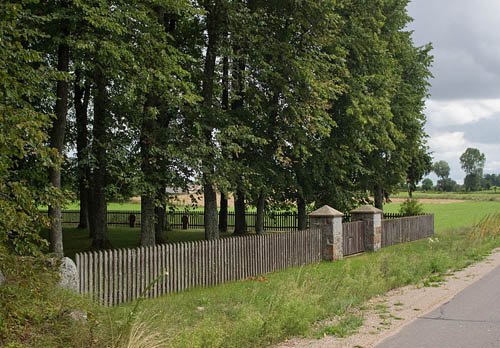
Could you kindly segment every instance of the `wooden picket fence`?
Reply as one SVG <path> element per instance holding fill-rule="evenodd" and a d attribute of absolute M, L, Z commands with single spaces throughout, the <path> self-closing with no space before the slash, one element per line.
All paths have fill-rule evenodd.
<path fill-rule="evenodd" d="M 385 247 L 401 243 L 413 241 L 430 237 L 434 234 L 434 214 L 423 215 L 412 217 L 407 217 L 392 219 L 382 220 L 382 247 Z"/>
<path fill-rule="evenodd" d="M 230 237 L 217 240 L 169 244 L 131 249 L 119 249 L 80 253 L 76 254 L 76 263 L 79 275 L 79 292 L 88 295 L 106 305 L 115 305 L 142 297 L 151 298 L 195 287 L 211 286 L 226 282 L 240 280 L 286 268 L 314 263 L 321 261 L 321 232 L 318 228 L 309 230 L 239 237 Z"/>

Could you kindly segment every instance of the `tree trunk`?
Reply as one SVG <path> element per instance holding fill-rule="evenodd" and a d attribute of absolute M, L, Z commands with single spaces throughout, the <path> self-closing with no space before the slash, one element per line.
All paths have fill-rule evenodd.
<path fill-rule="evenodd" d="M 228 202 L 227 197 L 225 193 L 221 192 L 220 199 L 219 220 L 219 232 L 222 233 L 226 233 L 227 231 L 228 208 Z"/>
<path fill-rule="evenodd" d="M 74 99 L 77 134 L 76 144 L 77 146 L 77 167 L 79 187 L 80 207 L 80 216 L 78 228 L 83 229 L 87 228 L 89 224 L 89 180 L 90 174 L 89 161 L 87 152 L 88 140 L 88 133 L 87 129 L 88 123 L 88 106 L 90 98 L 90 84 L 86 82 L 83 88 L 80 86 L 81 80 L 81 71 L 79 70 L 75 71 L 74 93 Z"/>
<path fill-rule="evenodd" d="M 50 146 L 58 151 L 59 154 L 62 154 L 64 142 L 65 130 L 68 107 L 68 102 L 69 82 L 65 80 L 57 80 L 55 113 L 56 117 L 53 124 L 50 136 Z M 62 210 L 60 205 L 49 206 L 48 212 L 51 223 L 49 236 L 50 242 L 50 251 L 54 253 L 58 257 L 64 257 L 63 246 L 62 223 Z M 58 49 L 58 65 L 57 70 L 61 72 L 69 72 L 69 61 L 70 57 L 69 46 L 64 43 L 60 43 Z M 61 173 L 60 168 L 51 168 L 49 170 L 49 180 L 52 185 L 58 189 L 61 189 Z"/>
<path fill-rule="evenodd" d="M 93 210 L 93 235 L 92 248 L 101 249 L 110 247 L 107 231 L 107 205 L 106 194 L 107 162 L 107 121 L 107 112 L 106 108 L 107 98 L 107 93 L 106 80 L 100 66 L 96 66 L 95 71 L 96 95 L 94 102 L 93 144 L 92 149 L 95 159 L 96 165 L 92 174 L 92 182 L 91 191 Z"/>
<path fill-rule="evenodd" d="M 203 104 L 207 112 L 205 116 L 206 128 L 204 134 L 208 147 L 213 146 L 212 139 L 213 124 L 208 113 L 212 107 L 214 78 L 215 72 L 216 59 L 220 38 L 220 18 L 222 7 L 219 0 L 215 0 L 211 6 L 207 6 L 206 10 L 208 11 L 206 21 L 206 26 L 208 38 L 204 67 L 202 88 Z M 204 214 L 205 236 L 207 240 L 210 240 L 219 238 L 218 224 L 217 199 L 213 177 L 213 169 L 213 164 L 210 164 L 211 158 L 204 167 L 206 168 L 203 174 L 204 190 Z"/>
<path fill-rule="evenodd" d="M 302 197 L 298 197 L 297 201 L 298 215 L 298 231 L 302 231 L 307 229 L 307 224 L 306 205 L 305 201 Z"/>
<path fill-rule="evenodd" d="M 262 190 L 261 190 L 259 194 L 258 200 L 257 202 L 256 223 L 255 230 L 257 234 L 263 234 L 264 232 L 264 216 L 265 200 L 265 196 Z"/>
<path fill-rule="evenodd" d="M 204 214 L 205 236 L 206 241 L 207 240 L 219 239 L 218 221 L 217 220 L 218 216 L 217 211 L 217 197 L 216 192 L 214 186 L 210 183 L 205 182 L 204 187 Z"/>
<path fill-rule="evenodd" d="M 154 135 L 153 133 L 156 127 L 156 123 L 153 118 L 149 115 L 149 109 L 156 105 L 153 94 L 149 94 L 146 99 L 143 110 L 143 114 L 141 128 L 140 142 L 141 164 L 141 169 L 143 174 L 145 187 L 144 192 L 141 196 L 141 246 L 151 246 L 155 245 L 155 212 L 153 188 L 151 187 L 154 170 L 152 163 L 152 149 L 154 145 Z"/>
<path fill-rule="evenodd" d="M 155 240 L 156 244 L 161 244 L 165 243 L 165 239 L 163 237 L 163 232 L 165 231 L 166 221 L 166 206 L 162 204 L 161 206 L 155 208 L 156 221 L 155 222 Z"/>
<path fill-rule="evenodd" d="M 222 107 L 226 112 L 229 111 L 229 60 L 226 55 L 223 59 L 223 75 L 222 82 L 223 86 L 222 97 Z M 225 192 L 221 192 L 220 197 L 219 223 L 219 233 L 227 233 L 228 229 L 227 223 L 228 215 L 228 200 Z M 227 39 L 227 33 L 223 36 Z"/>
<path fill-rule="evenodd" d="M 246 208 L 245 199 L 245 194 L 242 190 L 238 188 L 235 195 L 235 228 L 233 234 L 236 235 L 244 235 L 248 232 L 247 228 L 245 206 Z"/>
<path fill-rule="evenodd" d="M 141 246 L 155 246 L 155 213 L 154 200 L 151 196 L 146 194 L 147 195 L 141 195 Z"/>
<path fill-rule="evenodd" d="M 380 184 L 376 184 L 374 188 L 374 193 L 375 207 L 381 210 L 383 210 L 383 192 L 382 187 Z"/>

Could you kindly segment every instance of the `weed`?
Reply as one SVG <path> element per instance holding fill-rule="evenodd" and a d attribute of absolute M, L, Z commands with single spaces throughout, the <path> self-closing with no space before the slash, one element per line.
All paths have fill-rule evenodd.
<path fill-rule="evenodd" d="M 336 325 L 331 325 L 325 327 L 323 332 L 325 336 L 330 335 L 342 338 L 349 336 L 357 332 L 358 328 L 362 326 L 363 322 L 363 318 L 357 315 L 350 314 L 345 317 Z"/>

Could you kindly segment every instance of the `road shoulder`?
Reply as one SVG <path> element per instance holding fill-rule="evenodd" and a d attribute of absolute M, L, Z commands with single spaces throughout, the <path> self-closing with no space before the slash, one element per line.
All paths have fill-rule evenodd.
<path fill-rule="evenodd" d="M 446 277 L 446 281 L 438 287 L 420 287 L 413 285 L 392 290 L 385 294 L 372 299 L 365 305 L 368 309 L 364 311 L 364 324 L 355 335 L 345 338 L 340 338 L 329 336 L 319 339 L 313 339 L 295 338 L 279 344 L 275 348 L 343 348 L 351 347 L 368 348 L 373 347 L 383 340 L 398 333 L 401 329 L 418 318 L 432 311 L 441 305 L 451 300 L 455 295 L 487 274 L 500 265 L 500 249 L 496 249 L 484 260 Z"/>

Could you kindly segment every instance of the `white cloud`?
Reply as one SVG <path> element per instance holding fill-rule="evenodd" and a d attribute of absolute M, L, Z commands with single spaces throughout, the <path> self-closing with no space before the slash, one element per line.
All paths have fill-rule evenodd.
<path fill-rule="evenodd" d="M 446 101 L 434 100 L 428 100 L 426 104 L 427 108 L 426 112 L 429 126 L 432 128 L 444 128 L 457 125 L 464 125 L 472 122 L 476 122 L 482 119 L 486 119 L 490 118 L 496 113 L 500 113 L 500 99 L 479 99 L 477 100 L 450 100 Z"/>
<path fill-rule="evenodd" d="M 459 156 L 463 151 L 466 144 L 463 132 L 454 132 L 450 133 L 447 132 L 443 133 L 434 134 L 429 140 L 429 144 L 431 148 L 437 153 L 439 153 L 441 158 L 448 159 L 454 157 L 458 152 Z"/>

